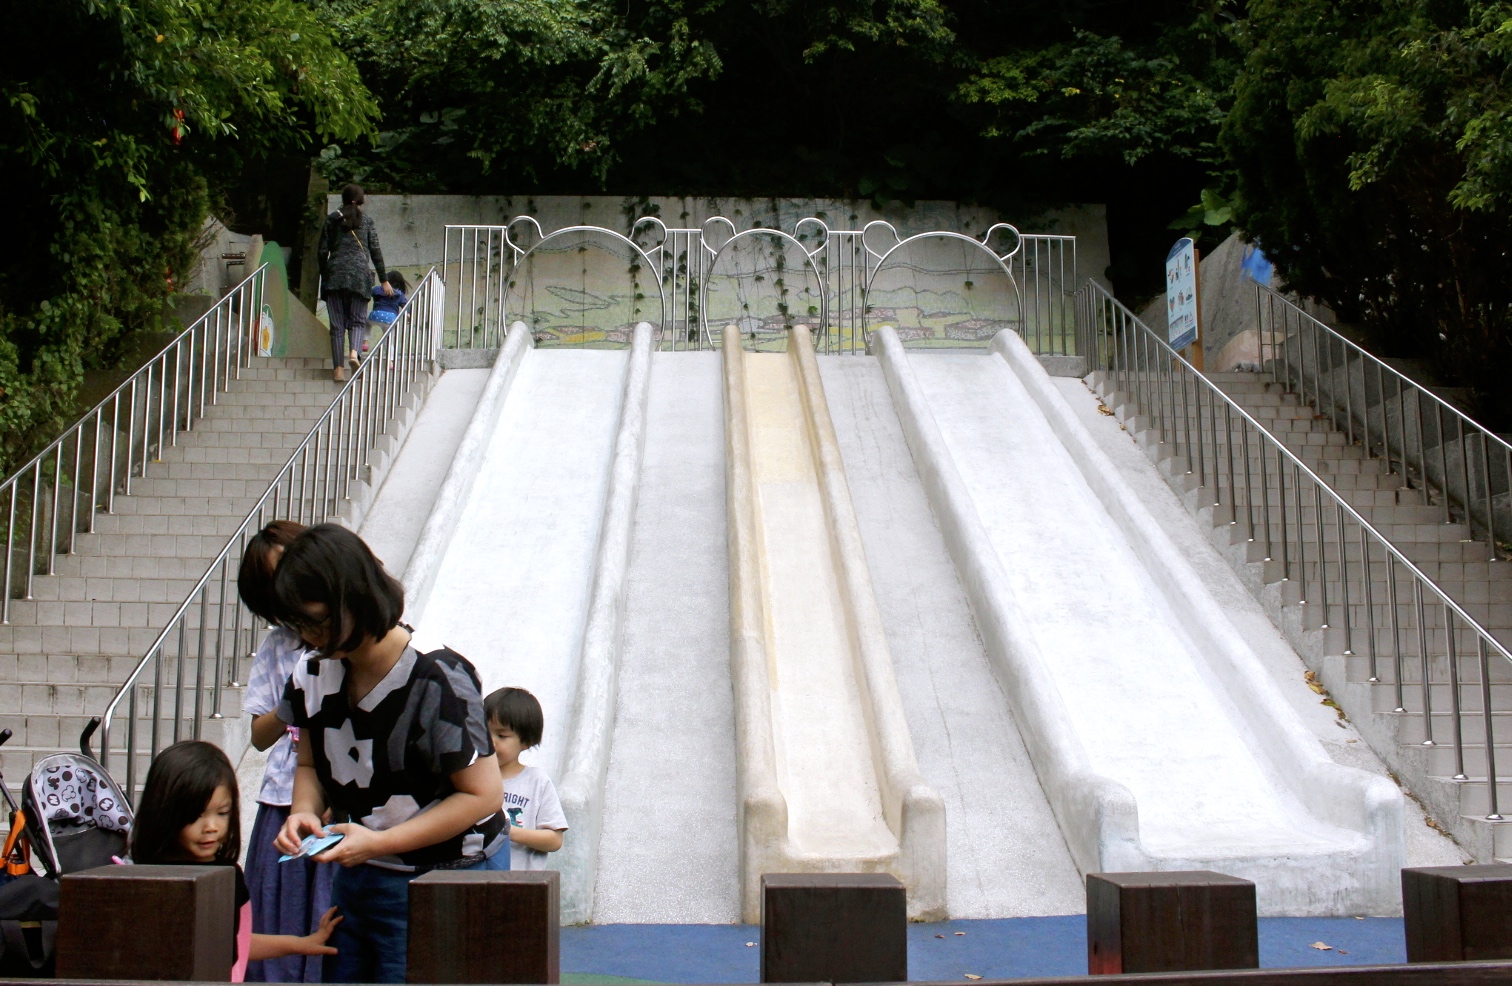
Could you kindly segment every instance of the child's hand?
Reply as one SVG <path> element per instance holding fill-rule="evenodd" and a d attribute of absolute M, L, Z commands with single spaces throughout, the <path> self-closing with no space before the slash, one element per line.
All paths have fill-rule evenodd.
<path fill-rule="evenodd" d="M 274 842 L 276 848 L 285 855 L 298 854 L 302 840 L 308 833 L 323 836 L 327 834 L 321 823 L 321 819 L 310 813 L 301 812 L 291 814 L 286 820 Z"/>
<path fill-rule="evenodd" d="M 333 906 L 327 910 L 321 919 L 318 929 L 309 935 L 296 938 L 298 950 L 295 954 L 313 956 L 338 954 L 338 949 L 325 944 L 336 927 L 344 918 L 337 915 L 337 908 Z"/>
<path fill-rule="evenodd" d="M 328 831 L 344 834 L 345 838 L 329 849 L 313 858 L 320 863 L 337 863 L 346 867 L 353 867 L 379 856 L 388 855 L 390 851 L 387 847 L 382 834 L 356 823 L 343 823 L 329 826 Z"/>

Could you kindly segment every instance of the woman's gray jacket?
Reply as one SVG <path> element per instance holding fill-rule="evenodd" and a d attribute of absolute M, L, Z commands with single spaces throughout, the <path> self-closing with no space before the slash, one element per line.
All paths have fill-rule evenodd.
<path fill-rule="evenodd" d="M 323 284 L 322 293 L 342 290 L 368 297 L 374 284 L 372 272 L 377 271 L 380 280 L 387 275 L 375 222 L 371 216 L 364 214 L 357 230 L 348 230 L 341 211 L 335 211 L 328 216 L 319 244 L 318 257 Z"/>

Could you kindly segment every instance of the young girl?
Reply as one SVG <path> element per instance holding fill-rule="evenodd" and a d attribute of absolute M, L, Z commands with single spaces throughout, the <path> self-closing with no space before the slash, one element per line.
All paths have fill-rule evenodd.
<path fill-rule="evenodd" d="M 485 710 L 504 788 L 504 810 L 510 824 L 511 856 L 510 869 L 515 870 L 547 870 L 548 854 L 560 850 L 568 824 L 552 780 L 542 768 L 522 764 L 518 758 L 523 751 L 539 745 L 544 728 L 544 716 L 538 700 L 528 690 L 510 687 L 494 691 L 485 699 Z"/>
<path fill-rule="evenodd" d="M 408 299 L 408 288 L 406 280 L 398 270 L 387 272 L 386 282 L 392 289 L 392 294 L 385 294 L 381 287 L 372 288 L 373 304 L 372 310 L 368 317 L 368 329 L 374 342 L 382 337 L 383 333 L 392 326 Z M 365 335 L 361 347 L 364 359 L 369 347 L 369 339 Z"/>
<path fill-rule="evenodd" d="M 251 899 L 253 932 L 303 935 L 317 929 L 321 915 L 330 905 L 330 888 L 334 867 L 304 858 L 281 864 L 273 843 L 289 813 L 296 765 L 298 731 L 277 718 L 276 709 L 295 665 L 311 656 L 297 633 L 279 626 L 269 631 L 254 658 L 242 704 L 243 712 L 252 717 L 251 738 L 256 749 L 269 751 L 258 799 L 259 805 L 247 851 L 246 876 Z M 274 623 L 273 574 L 285 546 L 304 530 L 304 525 L 280 519 L 267 525 L 249 540 L 239 572 L 237 589 L 248 610 L 266 623 Z M 320 982 L 322 961 L 302 954 L 248 964 L 246 980 L 250 982 Z"/>
<path fill-rule="evenodd" d="M 408 881 L 430 869 L 508 869 L 507 832 L 501 813 L 502 787 L 487 727 L 476 670 L 462 657 L 446 649 L 420 654 L 410 644 L 410 633 L 399 624 L 404 592 L 360 538 L 337 524 L 322 524 L 307 529 L 285 548 L 273 583 L 281 623 L 295 627 L 319 659 L 298 663 L 277 711 L 280 719 L 301 728 L 292 808 L 275 844 L 282 853 L 295 852 L 306 834 L 340 833 L 344 838 L 317 858 L 341 864 L 333 880 L 332 901 L 350 921 L 332 939 L 340 952 L 325 963 L 324 982 L 405 982 L 407 953 Z M 330 809 L 338 822 L 326 827 L 321 816 Z"/>
<path fill-rule="evenodd" d="M 293 955 L 331 955 L 337 951 L 326 942 L 341 920 L 334 907 L 326 911 L 314 933 L 302 936 L 252 933 L 248 893 L 241 869 L 236 862 L 240 852 L 238 783 L 233 769 L 225 753 L 210 743 L 192 740 L 176 743 L 159 753 L 150 766 L 137 812 L 131 839 L 131 861 L 138 864 L 226 865 L 236 867 L 236 960 L 231 981 L 242 982 L 247 961 L 272 959 Z"/>

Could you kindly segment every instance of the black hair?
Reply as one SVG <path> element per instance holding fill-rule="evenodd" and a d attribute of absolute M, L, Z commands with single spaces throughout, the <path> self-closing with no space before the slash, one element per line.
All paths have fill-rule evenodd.
<path fill-rule="evenodd" d="M 494 691 L 485 698 L 484 705 L 487 718 L 513 730 L 519 737 L 523 748 L 527 749 L 540 745 L 544 728 L 544 718 L 541 705 L 534 695 L 525 689 L 514 687 L 506 687 Z"/>
<path fill-rule="evenodd" d="M 304 607 L 312 603 L 325 605 L 329 630 L 322 656 L 355 650 L 369 638 L 381 639 L 398 624 L 404 609 L 404 587 L 392 577 L 361 538 L 338 524 L 326 523 L 307 528 L 286 547 L 274 577 L 274 603 L 279 623 L 295 628 L 310 626 L 312 622 Z"/>
<path fill-rule="evenodd" d="M 276 564 L 273 559 L 274 548 L 286 548 L 305 529 L 305 525 L 289 520 L 276 520 L 269 523 L 249 540 L 243 555 L 237 578 L 238 593 L 242 601 L 253 614 L 269 623 L 278 623 L 273 587 Z"/>
<path fill-rule="evenodd" d="M 158 754 L 151 763 L 136 811 L 130 841 L 132 861 L 139 864 L 184 863 L 193 861 L 183 848 L 180 839 L 183 829 L 202 815 L 217 787 L 226 786 L 232 799 L 227 836 L 215 855 L 215 863 L 234 864 L 240 856 L 240 815 L 238 782 L 235 772 L 225 752 L 206 741 L 186 740 L 169 746 Z"/>
<path fill-rule="evenodd" d="M 365 192 L 359 184 L 350 183 L 343 187 L 341 212 L 343 216 L 345 229 L 356 230 L 361 226 L 363 217 L 362 207 L 365 203 Z"/>
<path fill-rule="evenodd" d="M 400 271 L 396 270 L 392 270 L 386 273 L 385 280 L 397 291 L 408 293 L 409 288 L 406 280 Z"/>

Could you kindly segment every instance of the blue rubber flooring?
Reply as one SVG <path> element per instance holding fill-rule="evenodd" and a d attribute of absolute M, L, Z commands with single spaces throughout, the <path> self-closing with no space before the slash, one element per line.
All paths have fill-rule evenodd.
<path fill-rule="evenodd" d="M 740 925 L 591 925 L 561 929 L 562 983 L 757 983 L 759 979 L 759 927 Z M 967 974 L 992 979 L 1086 974 L 1085 916 L 1070 916 L 945 922 L 909 925 L 909 973 L 911 981 L 968 981 Z M 1260 965 L 1269 968 L 1406 962 L 1401 918 L 1264 918 L 1259 921 Z M 1313 949 L 1314 942 L 1331 946 L 1328 950 Z"/>

